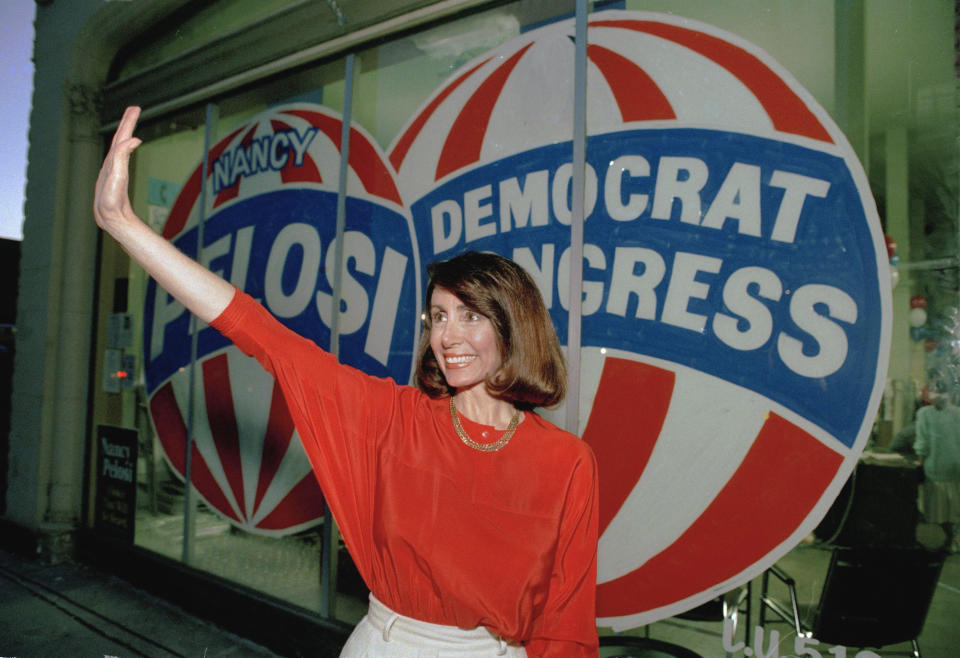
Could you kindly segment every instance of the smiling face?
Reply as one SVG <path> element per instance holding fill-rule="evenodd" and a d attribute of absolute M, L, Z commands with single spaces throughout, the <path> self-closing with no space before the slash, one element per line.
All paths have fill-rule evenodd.
<path fill-rule="evenodd" d="M 448 385 L 458 390 L 472 387 L 483 382 L 500 367 L 501 358 L 494 326 L 487 317 L 465 306 L 461 300 L 446 289 L 438 287 L 432 293 L 430 311 L 430 346 Z"/>

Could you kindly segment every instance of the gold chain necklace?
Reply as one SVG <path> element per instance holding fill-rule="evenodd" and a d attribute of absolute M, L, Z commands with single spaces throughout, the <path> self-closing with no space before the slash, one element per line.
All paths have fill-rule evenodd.
<path fill-rule="evenodd" d="M 521 416 L 520 410 L 516 410 L 507 428 L 504 433 L 497 441 L 490 443 L 479 443 L 471 439 L 461 425 L 453 397 L 449 397 L 449 405 L 451 418 L 456 432 L 460 439 L 468 446 L 479 451 L 486 452 L 491 452 L 500 450 L 510 441 L 519 423 Z"/>

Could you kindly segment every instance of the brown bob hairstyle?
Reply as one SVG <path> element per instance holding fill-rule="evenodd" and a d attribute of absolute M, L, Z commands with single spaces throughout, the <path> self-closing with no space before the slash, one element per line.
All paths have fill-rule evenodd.
<path fill-rule="evenodd" d="M 557 336 L 539 291 L 528 273 L 513 261 L 494 254 L 482 252 L 468 252 L 447 260 L 429 265 L 425 308 L 429 309 L 434 289 L 440 287 L 452 293 L 468 308 L 488 318 L 495 329 L 501 360 L 500 368 L 489 376 L 486 385 L 491 394 L 524 409 L 555 406 L 563 400 L 566 390 L 566 367 Z M 418 349 L 417 362 L 417 386 L 431 397 L 436 398 L 453 395 L 455 391 L 446 382 L 430 344 L 431 317 L 428 311 Z"/>

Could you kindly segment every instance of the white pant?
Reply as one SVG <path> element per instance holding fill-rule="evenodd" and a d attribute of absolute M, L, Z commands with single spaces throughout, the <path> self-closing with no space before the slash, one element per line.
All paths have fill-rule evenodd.
<path fill-rule="evenodd" d="M 341 652 L 341 658 L 386 657 L 485 657 L 504 656 L 508 658 L 525 658 L 527 654 L 522 646 L 510 644 L 483 627 L 472 629 L 462 629 L 452 626 L 434 624 L 399 615 L 378 600 L 371 593 L 368 613 L 355 628 Z"/>

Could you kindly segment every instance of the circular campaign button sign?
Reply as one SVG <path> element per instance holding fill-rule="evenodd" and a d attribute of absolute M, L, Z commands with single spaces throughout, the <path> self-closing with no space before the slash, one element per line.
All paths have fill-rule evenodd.
<path fill-rule="evenodd" d="M 588 31 L 587 128 L 581 394 L 581 435 L 595 450 L 600 468 L 599 622 L 619 630 L 682 612 L 756 576 L 815 528 L 853 468 L 869 433 L 883 387 L 890 339 L 890 276 L 880 224 L 862 168 L 847 141 L 825 111 L 783 68 L 751 43 L 707 25 L 662 14 L 607 10 L 590 15 Z M 571 209 L 574 23 L 570 19 L 530 31 L 464 65 L 423 104 L 388 151 L 405 202 L 410 204 L 423 264 L 470 249 L 494 251 L 515 259 L 531 273 L 543 293 L 562 341 L 566 343 Z"/>
<path fill-rule="evenodd" d="M 325 107 L 301 103 L 272 108 L 236 129 L 209 150 L 209 174 L 205 181 L 199 164 L 171 209 L 162 233 L 187 254 L 196 254 L 202 185 L 206 184 L 203 263 L 263 303 L 283 323 L 329 350 L 331 337 L 332 297 L 336 266 L 336 223 L 343 120 Z M 167 461 L 178 475 L 184 478 L 191 371 L 194 375 L 192 482 L 203 500 L 232 524 L 260 534 L 286 534 L 314 525 L 323 517 L 323 499 L 280 392 L 269 374 L 206 325 L 197 334 L 197 367 L 190 369 L 191 338 L 189 313 L 150 280 L 144 308 L 144 346 L 150 414 Z M 362 129 L 350 127 L 339 329 L 340 361 L 379 376 L 388 376 L 403 384 L 409 380 L 418 325 L 419 267 L 409 212 L 403 207 L 392 170 L 374 141 Z"/>

